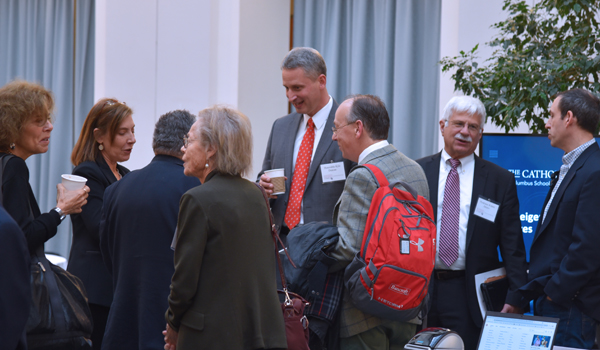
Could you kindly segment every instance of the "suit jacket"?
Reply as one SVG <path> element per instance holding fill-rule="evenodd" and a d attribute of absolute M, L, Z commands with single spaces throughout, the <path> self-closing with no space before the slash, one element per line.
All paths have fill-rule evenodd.
<path fill-rule="evenodd" d="M 83 206 L 81 213 L 70 215 L 73 227 L 73 236 L 68 265 L 68 271 L 80 278 L 84 284 L 90 303 L 110 307 L 112 300 L 112 282 L 111 277 L 104 263 L 100 252 L 99 229 L 104 192 L 106 188 L 117 180 L 103 157 L 99 155 L 95 161 L 86 161 L 74 168 L 73 174 L 87 178 L 87 185 L 90 189 L 87 204 Z M 124 167 L 117 164 L 118 172 L 123 176 L 130 171 Z"/>
<path fill-rule="evenodd" d="M 343 190 L 344 181 L 340 181 L 323 184 L 320 164 L 331 163 L 343 161 L 346 174 L 348 174 L 354 163 L 344 159 L 336 141 L 332 140 L 332 133 L 333 122 L 338 105 L 335 99 L 311 163 L 307 179 L 303 200 L 303 207 L 304 223 L 319 221 L 331 223 L 331 215 L 335 204 Z M 279 195 L 277 199 L 271 200 L 271 206 L 275 222 L 279 231 L 283 224 L 293 174 L 293 165 L 294 142 L 299 128 L 303 119 L 303 114 L 293 113 L 276 120 L 273 125 L 268 142 L 262 169 L 258 176 L 259 179 L 265 170 L 283 168 L 287 179 L 285 183 L 286 189 L 285 194 Z"/>
<path fill-rule="evenodd" d="M 131 172 L 121 180 L 110 185 L 105 191 L 100 228 L 100 247 L 104 261 L 112 277 L 112 288 L 114 295 L 102 344 L 104 349 L 164 349 L 164 340 L 161 333 L 165 326 L 164 313 L 168 306 L 167 300 L 171 278 L 174 272 L 173 259 L 173 252 L 170 247 L 175 232 L 181 196 L 188 190 L 201 184 L 197 178 L 185 176 L 183 172 L 183 161 L 175 157 L 164 155 L 156 155 L 150 164 L 142 169 Z"/>
<path fill-rule="evenodd" d="M 378 182 L 372 173 L 367 168 L 354 168 L 348 177 L 343 192 L 335 207 L 333 221 L 337 223 L 340 237 L 336 247 L 331 251 L 331 256 L 339 261 L 337 269 L 344 268 L 351 262 L 361 246 L 368 214 L 373 196 L 378 187 Z M 417 163 L 407 157 L 390 144 L 367 155 L 361 164 L 372 164 L 380 168 L 391 184 L 400 181 L 405 182 L 416 190 L 419 195 L 428 198 L 429 192 L 425 175 Z M 341 337 L 348 337 L 361 333 L 388 321 L 373 316 L 365 314 L 353 306 L 348 292 L 345 288 L 341 313 L 341 325 L 340 333 Z M 330 272 L 336 271 L 334 267 Z"/>
<path fill-rule="evenodd" d="M 519 215 L 519 205 L 514 175 L 510 172 L 498 166 L 475 155 L 474 174 L 470 212 L 467 226 L 465 267 L 467 300 L 472 318 L 480 327 L 483 321 L 477 300 L 474 277 L 476 274 L 492 270 L 504 266 L 506 270 L 509 283 L 509 290 L 507 294 L 505 303 L 524 308 L 528 305 L 517 289 L 526 283 L 526 257 Z M 434 214 L 437 222 L 438 192 L 443 189 L 438 189 L 441 152 L 434 155 L 422 158 L 417 161 L 423 168 L 427 177 Z M 500 204 L 494 223 L 473 214 L 480 196 L 494 201 Z M 499 261 L 497 248 L 500 247 L 503 263 Z"/>
<path fill-rule="evenodd" d="M 255 184 L 240 177 L 211 172 L 203 184 L 186 192 L 181 200 L 175 251 L 175 271 L 172 279 L 168 310 L 166 314 L 167 321 L 172 328 L 179 331 L 177 348 L 181 350 L 204 348 L 209 349 L 236 349 L 287 348 L 283 317 L 276 289 L 274 244 L 271 234 L 269 217 L 264 197 Z"/>
<path fill-rule="evenodd" d="M 568 307 L 573 304 L 586 314 L 598 321 L 600 316 L 600 249 L 598 235 L 600 224 L 600 148 L 596 142 L 587 148 L 577 159 L 565 176 L 553 199 L 545 219 L 539 223 L 531 246 L 528 284 L 522 288 L 529 298 L 547 294 L 554 302 Z M 542 214 L 552 192 L 551 188 L 542 208 Z"/>
<path fill-rule="evenodd" d="M 29 172 L 25 161 L 19 157 L 0 153 L 0 157 L 5 156 L 10 156 L 3 173 L 2 180 L 2 201 L 5 209 L 17 223 L 23 232 L 26 239 L 30 253 L 34 253 L 38 247 L 42 245 L 56 234 L 58 225 L 61 223 L 60 216 L 56 211 L 52 211 L 42 214 L 40 210 L 33 192 L 29 183 Z"/>
<path fill-rule="evenodd" d="M 0 205 L 0 323 L 0 338 L 3 343 L 2 347 L 10 350 L 27 348 L 25 329 L 28 318 L 31 301 L 30 270 L 30 258 L 25 237 L 17 224 L 7 212 Z"/>

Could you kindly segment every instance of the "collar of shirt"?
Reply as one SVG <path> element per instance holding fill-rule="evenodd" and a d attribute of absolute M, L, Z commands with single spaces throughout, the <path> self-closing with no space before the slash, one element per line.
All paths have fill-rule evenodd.
<path fill-rule="evenodd" d="M 315 128 L 316 133 L 320 131 L 322 132 L 332 108 L 333 100 L 330 96 L 327 104 L 312 117 Z M 308 119 L 312 118 L 306 114 L 303 115 L 304 122 L 300 129 L 301 133 L 303 135 L 307 125 Z M 317 138 L 315 138 L 315 146 L 317 142 Z"/>
<path fill-rule="evenodd" d="M 460 173 L 464 172 L 467 167 L 471 167 L 472 163 L 474 163 L 474 155 L 473 153 L 465 157 L 459 159 L 460 163 L 461 164 L 457 167 L 457 171 L 460 175 Z M 442 163 L 445 164 L 445 171 L 446 173 L 450 171 L 451 167 L 449 160 L 451 159 L 451 157 L 443 148 L 441 156 L 442 156 Z"/>
<path fill-rule="evenodd" d="M 371 153 L 388 145 L 390 144 L 387 140 L 383 140 L 375 143 L 363 150 L 359 156 L 358 160 L 358 164 L 362 164 L 365 157 Z"/>
<path fill-rule="evenodd" d="M 592 139 L 585 143 L 568 153 L 563 156 L 562 159 L 563 164 L 568 166 L 568 168 L 570 168 L 580 155 L 591 145 L 596 142 L 595 138 L 592 138 Z"/>

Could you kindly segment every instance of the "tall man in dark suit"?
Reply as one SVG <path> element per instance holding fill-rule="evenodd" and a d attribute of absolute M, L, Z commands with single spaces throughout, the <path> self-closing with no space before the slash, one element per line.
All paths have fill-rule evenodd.
<path fill-rule="evenodd" d="M 600 242 L 599 238 L 600 220 L 600 149 L 594 138 L 600 117 L 600 100 L 586 90 L 574 89 L 559 94 L 552 104 L 549 119 L 546 125 L 551 145 L 565 152 L 557 180 L 553 181 L 542 210 L 542 215 L 532 242 L 528 277 L 529 283 L 522 288 L 526 296 L 535 298 L 534 311 L 536 315 L 555 317 L 560 319 L 554 345 L 590 349 L 594 344 L 597 323 L 600 319 Z"/>
<path fill-rule="evenodd" d="M 407 157 L 387 142 L 390 121 L 385 105 L 378 97 L 370 95 L 358 95 L 348 99 L 341 104 L 335 115 L 333 138 L 337 141 L 344 158 L 360 164 L 371 164 L 377 166 L 384 174 L 391 184 L 401 181 L 406 183 L 416 190 L 419 195 L 428 198 L 427 182 L 424 173 L 417 163 Z M 339 240 L 330 255 L 340 263 L 329 269 L 331 273 L 344 268 L 351 262 L 361 246 L 368 214 L 373 196 L 378 187 L 378 183 L 371 171 L 363 167 L 357 167 L 349 174 L 342 194 L 335 207 L 333 219 L 339 229 Z M 348 290 L 344 288 L 343 303 L 340 323 L 340 348 L 346 350 L 365 349 L 402 349 L 415 333 L 417 323 L 421 322 L 416 318 L 408 322 L 402 322 L 386 320 L 364 313 L 353 306 Z"/>
<path fill-rule="evenodd" d="M 180 199 L 186 191 L 200 184 L 198 178 L 184 176 L 181 149 L 184 137 L 197 119 L 187 111 L 177 110 L 161 116 L 155 126 L 153 141 L 155 156 L 149 165 L 139 170 L 131 172 L 107 188 L 104 197 L 103 218 L 100 229 L 101 250 L 105 264 L 112 275 L 114 296 L 102 345 L 102 349 L 163 349 L 164 341 L 161 333 L 165 326 L 164 317 L 171 278 L 174 272 L 172 242 L 177 223 Z"/>
<path fill-rule="evenodd" d="M 437 225 L 436 260 L 433 283 L 430 289 L 432 302 L 427 321 L 428 326 L 445 327 L 457 331 L 464 341 L 466 350 L 475 350 L 483 319 L 478 305 L 474 275 L 504 266 L 509 284 L 509 289 L 502 312 L 522 313 L 526 303 L 517 289 L 526 282 L 526 257 L 519 216 L 519 205 L 514 175 L 508 171 L 492 163 L 477 157 L 474 153 L 482 134 L 486 113 L 483 103 L 476 98 L 465 96 L 456 96 L 449 101 L 444 110 L 444 116 L 439 122 L 444 141 L 444 148 L 440 153 L 417 160 L 424 169 L 430 189 L 430 201 L 434 210 Z M 499 246 L 504 263 L 500 263 L 497 250 Z"/>
<path fill-rule="evenodd" d="M 283 83 L 288 101 L 294 105 L 296 112 L 278 119 L 274 122 L 269 139 L 261 172 L 259 176 L 259 183 L 269 194 L 273 194 L 273 185 L 270 178 L 264 174 L 264 170 L 283 168 L 287 177 L 285 194 L 272 197 L 271 206 L 280 235 L 285 238 L 290 230 L 299 224 L 316 221 L 331 222 L 331 215 L 333 208 L 343 189 L 345 179 L 351 167 L 351 162 L 343 159 L 337 144 L 332 138 L 333 121 L 338 105 L 328 94 L 326 84 L 326 65 L 321 55 L 315 49 L 303 47 L 291 50 L 284 59 L 281 66 Z"/>

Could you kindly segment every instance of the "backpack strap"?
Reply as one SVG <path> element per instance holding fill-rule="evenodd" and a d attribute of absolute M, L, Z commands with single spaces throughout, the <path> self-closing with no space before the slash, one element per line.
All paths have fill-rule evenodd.
<path fill-rule="evenodd" d="M 360 166 L 362 166 L 369 169 L 373 174 L 376 178 L 378 182 L 380 187 L 388 186 L 389 182 L 386 177 L 380 169 L 376 166 L 372 164 L 364 164 Z"/>
<path fill-rule="evenodd" d="M 418 200 L 418 193 L 409 185 L 405 182 L 399 181 L 392 185 L 389 184 L 389 182 L 381 170 L 376 166 L 372 164 L 363 164 L 356 167 L 364 167 L 370 170 L 376 179 L 379 183 L 379 187 L 388 186 L 392 189 L 399 183 L 408 192 L 413 196 L 415 200 Z"/>

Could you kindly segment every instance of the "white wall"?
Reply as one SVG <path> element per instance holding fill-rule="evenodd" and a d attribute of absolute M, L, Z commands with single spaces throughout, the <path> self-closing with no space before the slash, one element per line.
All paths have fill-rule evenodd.
<path fill-rule="evenodd" d="M 154 124 L 160 115 L 175 109 L 186 109 L 195 114 L 202 109 L 217 103 L 226 104 L 239 109 L 251 118 L 255 140 L 252 178 L 260 169 L 272 120 L 287 113 L 287 104 L 281 82 L 279 63 L 289 48 L 290 1 L 273 0 L 96 0 L 95 99 L 114 97 L 127 103 L 134 111 L 137 142 L 130 160 L 123 165 L 133 170 L 145 166 L 153 157 L 151 145 Z"/>
<path fill-rule="evenodd" d="M 493 50 L 485 44 L 498 34 L 498 30 L 490 27 L 495 23 L 505 20 L 508 16 L 507 12 L 502 11 L 504 0 L 442 0 L 441 37 L 440 53 L 442 58 L 447 56 L 456 57 L 461 50 L 470 51 L 475 45 L 479 44 L 478 54 L 480 63 L 491 56 Z M 454 92 L 454 82 L 451 78 L 451 73 L 440 73 L 440 79 L 439 110 L 440 114 L 437 119 L 441 119 L 444 107 L 451 97 L 460 94 Z M 484 127 L 484 133 L 503 133 L 504 129 L 495 126 L 488 122 Z M 521 125 L 512 132 L 522 133 L 530 133 L 526 125 Z M 443 148 L 443 139 L 440 132 L 438 141 L 439 149 Z M 532 5 L 535 0 L 529 0 L 527 4 Z"/>

